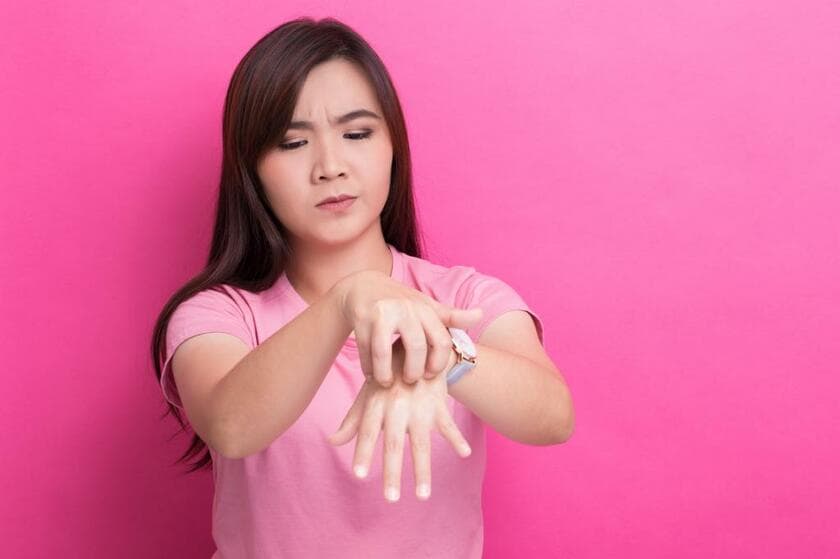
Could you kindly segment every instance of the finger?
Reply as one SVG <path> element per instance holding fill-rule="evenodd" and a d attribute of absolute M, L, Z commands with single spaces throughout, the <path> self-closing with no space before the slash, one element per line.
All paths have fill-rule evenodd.
<path fill-rule="evenodd" d="M 393 383 L 392 372 L 392 349 L 394 328 L 386 315 L 380 315 L 376 318 L 371 334 L 371 353 L 373 368 L 373 374 L 376 381 L 384 387 L 388 387 Z"/>
<path fill-rule="evenodd" d="M 414 474 L 417 498 L 424 500 L 430 499 L 431 487 L 431 456 L 430 425 L 419 422 L 415 422 L 409 427 L 409 431 L 414 469 Z"/>
<path fill-rule="evenodd" d="M 439 302 L 426 294 L 422 294 L 427 303 L 435 312 L 445 327 L 453 327 L 467 330 L 476 325 L 483 317 L 483 309 L 480 307 L 475 307 L 468 309 L 463 309 L 447 305 Z"/>
<path fill-rule="evenodd" d="M 392 502 L 399 500 L 401 475 L 404 455 L 405 435 L 408 419 L 408 402 L 403 397 L 392 403 L 387 410 L 384 421 L 383 473 L 384 493 L 386 499 Z"/>
<path fill-rule="evenodd" d="M 356 398 L 343 419 L 337 431 L 327 437 L 328 442 L 336 446 L 340 446 L 345 444 L 350 441 L 355 434 L 357 430 L 361 420 L 363 409 L 363 403 L 366 399 L 366 389 L 363 387 L 356 396 Z"/>
<path fill-rule="evenodd" d="M 442 320 L 447 327 L 452 327 L 467 330 L 478 324 L 483 317 L 483 309 L 476 307 L 469 309 L 463 309 L 451 307 L 445 312 Z"/>
<path fill-rule="evenodd" d="M 471 449 L 468 443 L 460 431 L 457 425 L 452 418 L 446 405 L 442 404 L 437 415 L 437 426 L 440 433 L 448 440 L 459 455 L 464 458 L 468 457 L 471 453 Z"/>
<path fill-rule="evenodd" d="M 356 331 L 356 335 L 355 337 L 357 345 L 361 368 L 365 377 L 368 378 L 373 379 L 373 365 L 371 357 L 371 328 L 361 328 Z"/>
<path fill-rule="evenodd" d="M 427 340 L 428 352 L 424 373 L 425 378 L 430 379 L 441 373 L 448 363 L 452 349 L 453 342 L 451 334 L 432 309 L 428 308 L 419 312 L 419 318 L 426 333 Z"/>
<path fill-rule="evenodd" d="M 377 400 L 370 400 L 369 404 L 366 408 L 359 429 L 354 452 L 354 472 L 357 477 L 361 478 L 365 478 L 370 470 L 370 466 L 375 444 L 378 440 L 379 434 L 382 428 L 383 414 L 382 404 Z"/>
<path fill-rule="evenodd" d="M 406 316 L 398 325 L 397 330 L 400 335 L 400 340 L 405 350 L 405 354 L 402 373 L 404 382 L 412 384 L 424 376 L 427 354 L 427 341 L 424 329 L 418 317 L 414 312 L 410 312 Z"/>

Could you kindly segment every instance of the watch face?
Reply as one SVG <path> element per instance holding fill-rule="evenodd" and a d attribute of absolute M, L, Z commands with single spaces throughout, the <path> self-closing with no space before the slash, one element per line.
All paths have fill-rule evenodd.
<path fill-rule="evenodd" d="M 472 358 L 476 356 L 476 349 L 470 337 L 464 330 L 457 328 L 448 328 L 453 338 L 453 342 L 458 350 L 466 356 Z"/>

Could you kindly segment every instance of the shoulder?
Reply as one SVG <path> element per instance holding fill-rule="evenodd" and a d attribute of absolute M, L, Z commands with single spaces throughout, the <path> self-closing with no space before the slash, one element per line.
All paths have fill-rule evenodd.
<path fill-rule="evenodd" d="M 447 265 L 438 263 L 422 258 L 407 255 L 403 255 L 405 270 L 405 281 L 414 287 L 431 295 L 435 295 L 434 299 L 463 308 L 467 308 L 489 296 L 518 296 L 512 285 L 495 275 L 482 271 L 471 265 Z"/>
<path fill-rule="evenodd" d="M 520 316 L 520 321 L 529 314 L 535 324 L 538 338 L 543 341 L 543 324 L 540 316 L 528 303 L 512 283 L 492 274 L 470 265 L 445 265 L 409 255 L 403 255 L 405 266 L 405 282 L 438 301 L 459 308 L 482 308 L 483 316 L 482 320 L 467 332 L 473 340 L 477 340 L 488 326 L 503 314 L 513 311 L 524 311 Z"/>
<path fill-rule="evenodd" d="M 477 273 L 474 267 L 463 265 L 445 265 L 422 258 L 404 254 L 403 258 L 404 264 L 404 281 L 412 287 L 430 296 L 437 301 L 454 306 L 460 306 L 459 301 L 463 299 L 463 291 L 470 278 Z"/>
<path fill-rule="evenodd" d="M 212 333 L 222 333 L 231 335 L 239 339 L 250 348 L 256 347 L 257 341 L 255 325 L 252 315 L 248 311 L 247 292 L 226 284 L 219 284 L 196 292 L 179 303 L 172 313 L 166 326 L 160 383 L 165 398 L 173 405 L 184 408 L 175 382 L 171 364 L 177 348 L 188 339 L 201 334 Z"/>
<path fill-rule="evenodd" d="M 235 333 L 239 337 L 253 343 L 254 338 L 253 325 L 254 319 L 249 302 L 249 292 L 226 284 L 219 284 L 204 289 L 190 296 L 181 302 L 172 313 L 167 330 L 168 343 L 177 345 L 180 341 L 197 333 L 211 331 Z"/>

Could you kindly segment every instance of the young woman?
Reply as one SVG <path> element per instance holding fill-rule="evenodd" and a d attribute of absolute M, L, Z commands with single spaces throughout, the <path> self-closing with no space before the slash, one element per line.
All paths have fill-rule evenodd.
<path fill-rule="evenodd" d="M 468 266 L 442 266 L 424 259 L 419 248 L 406 129 L 396 91 L 379 57 L 359 35 L 338 20 L 301 18 L 281 25 L 256 43 L 237 66 L 229 86 L 224 109 L 222 173 L 212 245 L 205 269 L 170 298 L 157 321 L 152 343 L 155 370 L 170 410 L 184 429 L 183 411 L 196 435 L 182 459 L 205 452 L 191 471 L 210 465 L 215 482 L 212 528 L 217 558 L 441 557 L 479 558 L 483 543 L 481 496 L 485 459 L 485 424 L 519 442 L 542 445 L 564 442 L 573 431 L 573 409 L 566 383 L 544 350 L 542 321 L 508 283 Z M 399 499 L 401 472 L 413 465 L 415 497 Z M 431 497 L 432 464 L 438 489 Z"/>

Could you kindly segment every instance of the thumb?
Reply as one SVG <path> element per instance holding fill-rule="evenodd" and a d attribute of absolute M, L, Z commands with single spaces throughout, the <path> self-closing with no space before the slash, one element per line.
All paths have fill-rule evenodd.
<path fill-rule="evenodd" d="M 358 422 L 357 416 L 353 414 L 351 409 L 351 413 L 347 415 L 337 431 L 327 437 L 327 441 L 331 444 L 336 446 L 340 446 L 345 444 L 351 440 L 355 434 Z"/>
<path fill-rule="evenodd" d="M 449 308 L 441 318 L 444 323 L 447 327 L 452 327 L 466 330 L 477 324 L 483 317 L 483 310 L 479 307 L 475 307 L 469 309 Z"/>
<path fill-rule="evenodd" d="M 338 430 L 325 438 L 329 443 L 336 446 L 340 446 L 345 444 L 353 438 L 359 427 L 363 413 L 364 404 L 366 400 L 368 392 L 363 385 L 350 408 L 345 415 Z"/>
<path fill-rule="evenodd" d="M 352 437 L 352 431 L 348 428 L 346 426 L 342 426 L 339 430 L 332 434 L 327 437 L 327 441 L 332 445 L 336 446 L 340 446 L 346 444 Z"/>

